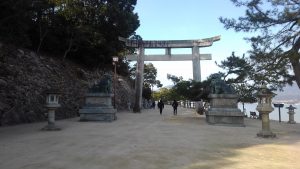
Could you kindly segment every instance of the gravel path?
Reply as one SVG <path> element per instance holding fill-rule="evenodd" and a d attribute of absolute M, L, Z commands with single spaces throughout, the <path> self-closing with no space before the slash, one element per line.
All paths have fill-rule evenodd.
<path fill-rule="evenodd" d="M 118 120 L 111 123 L 91 122 L 79 122 L 77 118 L 57 121 L 57 125 L 61 127 L 61 131 L 44 132 L 40 130 L 46 123 L 36 123 L 0 128 L 0 169 L 197 169 L 202 168 L 215 169 L 230 169 L 241 168 L 258 169 L 262 168 L 283 169 L 300 169 L 300 124 L 290 124 L 271 121 L 271 130 L 277 134 L 277 138 L 269 139 L 257 138 L 256 134 L 261 128 L 261 121 L 245 118 L 245 127 L 229 127 L 208 125 L 205 121 L 205 117 L 197 115 L 190 109 L 178 108 L 178 116 L 173 116 L 171 107 L 166 106 L 161 117 L 157 109 L 145 110 L 139 114 L 121 112 L 117 114 Z"/>

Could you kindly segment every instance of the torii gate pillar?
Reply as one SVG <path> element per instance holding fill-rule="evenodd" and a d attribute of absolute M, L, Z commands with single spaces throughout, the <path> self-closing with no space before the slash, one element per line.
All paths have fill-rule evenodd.
<path fill-rule="evenodd" d="M 193 80 L 200 82 L 201 80 L 201 75 L 200 60 L 199 47 L 197 46 L 193 46 L 192 51 L 192 55 L 193 71 Z"/>
<path fill-rule="evenodd" d="M 135 96 L 135 100 L 133 108 L 133 112 L 141 112 L 142 102 L 142 93 L 143 85 L 144 77 L 143 79 L 144 67 L 144 59 L 145 49 L 141 46 L 139 46 L 138 51 L 137 65 L 136 70 L 135 90 L 136 91 Z"/>

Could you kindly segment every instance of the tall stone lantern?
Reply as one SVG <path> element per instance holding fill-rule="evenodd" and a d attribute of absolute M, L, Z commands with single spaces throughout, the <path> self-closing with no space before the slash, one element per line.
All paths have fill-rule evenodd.
<path fill-rule="evenodd" d="M 61 93 L 57 90 L 47 90 L 46 93 L 46 104 L 45 106 L 48 110 L 48 123 L 42 130 L 52 131 L 59 130 L 61 129 L 55 125 L 55 110 L 59 107 L 60 107 L 59 101 L 60 95 Z"/>
<path fill-rule="evenodd" d="M 258 99 L 258 104 L 256 110 L 261 114 L 262 118 L 262 130 L 258 133 L 257 134 L 258 137 L 262 137 L 266 138 L 271 137 L 276 137 L 276 135 L 275 134 L 271 132 L 270 127 L 269 113 L 271 113 L 274 109 L 272 106 L 272 99 L 275 95 L 276 94 L 272 92 L 265 86 L 267 85 L 262 85 L 262 86 L 256 94 L 256 95 Z"/>
<path fill-rule="evenodd" d="M 287 106 L 288 112 L 287 112 L 289 115 L 289 119 L 288 123 L 293 124 L 297 123 L 294 121 L 294 116 L 295 112 L 293 111 L 297 108 L 295 106 L 294 108 L 291 104 L 288 108 Z"/>

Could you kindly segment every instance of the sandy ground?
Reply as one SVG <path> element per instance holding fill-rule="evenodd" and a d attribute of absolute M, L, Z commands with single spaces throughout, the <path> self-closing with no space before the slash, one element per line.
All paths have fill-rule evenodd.
<path fill-rule="evenodd" d="M 267 169 L 293 169 L 300 168 L 300 124 L 292 124 L 282 123 L 271 121 L 271 130 L 277 134 L 277 138 L 265 139 L 256 137 L 256 133 L 261 129 L 261 121 L 245 118 L 246 127 L 229 127 L 208 125 L 205 121 L 205 117 L 197 115 L 190 109 L 179 108 L 177 116 L 173 116 L 171 107 L 166 106 L 162 116 L 160 116 L 158 110 L 145 110 L 140 114 L 121 112 L 117 114 L 118 120 L 111 123 L 91 122 L 79 122 L 77 118 L 59 121 L 55 123 L 63 130 L 50 132 L 40 130 L 47 123 L 39 123 L 0 128 L 0 169 L 196 169 L 200 168 L 215 169 L 232 169 L 241 168 L 258 169 L 262 168 Z"/>

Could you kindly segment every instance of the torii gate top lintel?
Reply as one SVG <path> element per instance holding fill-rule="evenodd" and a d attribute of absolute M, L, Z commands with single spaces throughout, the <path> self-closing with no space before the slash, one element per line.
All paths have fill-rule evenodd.
<path fill-rule="evenodd" d="M 140 40 L 142 41 L 136 40 L 132 40 L 121 37 L 119 37 L 119 40 L 125 42 L 126 46 L 130 47 L 134 47 L 136 48 L 140 47 L 147 48 L 191 48 L 196 46 L 199 47 L 207 47 L 212 46 L 213 42 L 218 41 L 220 40 L 221 36 L 219 36 L 221 35 L 209 38 L 192 40 Z"/>

